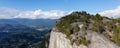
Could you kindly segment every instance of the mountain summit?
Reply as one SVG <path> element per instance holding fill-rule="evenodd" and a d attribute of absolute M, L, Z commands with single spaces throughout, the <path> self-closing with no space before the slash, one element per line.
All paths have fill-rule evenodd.
<path fill-rule="evenodd" d="M 50 39 L 49 48 L 120 48 L 120 19 L 113 19 L 99 15 L 100 14 L 92 15 L 84 11 L 80 12 L 74 12 L 70 14 L 65 16 L 58 20 L 56 25 L 51 32 L 50 37 Z"/>

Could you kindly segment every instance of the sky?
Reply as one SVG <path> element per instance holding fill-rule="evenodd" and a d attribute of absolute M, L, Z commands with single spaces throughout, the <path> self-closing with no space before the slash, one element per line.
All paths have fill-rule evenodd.
<path fill-rule="evenodd" d="M 25 18 L 36 19 L 40 18 L 47 19 L 59 19 L 59 18 L 71 13 L 73 11 L 87 11 L 89 13 L 93 14 L 98 13 L 104 16 L 110 17 L 117 18 L 120 16 L 120 0 L 0 0 L 0 19 L 4 19 L 19 18 Z"/>

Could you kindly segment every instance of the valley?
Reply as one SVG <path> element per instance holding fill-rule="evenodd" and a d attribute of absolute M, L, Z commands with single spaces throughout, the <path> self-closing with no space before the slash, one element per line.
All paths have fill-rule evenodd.
<path fill-rule="evenodd" d="M 51 29 L 54 25 L 56 21 L 57 20 L 42 19 L 32 20 L 34 19 L 0 19 L 0 48 L 41 48 L 39 47 L 40 45 L 43 41 L 45 37 L 47 37 Z"/>

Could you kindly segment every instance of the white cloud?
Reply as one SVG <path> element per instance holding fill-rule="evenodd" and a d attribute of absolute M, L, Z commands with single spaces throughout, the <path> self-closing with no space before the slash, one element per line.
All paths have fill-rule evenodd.
<path fill-rule="evenodd" d="M 108 10 L 98 13 L 104 16 L 106 16 L 110 18 L 116 18 L 120 17 L 120 7 L 119 5 L 116 9 L 110 10 Z"/>
<path fill-rule="evenodd" d="M 28 11 L 21 11 L 14 9 L 2 7 L 0 9 L 1 13 L 0 11 L 0 18 L 8 19 L 13 18 L 25 18 L 36 19 L 40 18 L 49 19 L 57 19 L 68 14 L 69 12 L 66 11 L 56 10 L 45 11 L 38 9 L 40 10 Z"/>
<path fill-rule="evenodd" d="M 5 19 L 18 18 L 24 18 L 37 19 L 41 18 L 44 19 L 57 19 L 71 13 L 72 12 L 77 10 L 68 11 L 54 10 L 45 11 L 38 9 L 39 10 L 27 11 L 22 11 L 15 9 L 3 7 L 0 7 L 0 19 Z M 102 15 L 104 16 L 108 16 L 106 17 L 112 18 L 110 17 L 116 18 L 120 17 L 120 7 L 119 5 L 116 9 L 108 10 L 101 12 L 98 13 Z"/>
<path fill-rule="evenodd" d="M 12 18 L 16 15 L 19 14 L 19 11 L 14 9 L 2 7 L 0 7 L 0 18 L 2 18 L 3 20 L 3 18 L 7 19 L 8 18 Z"/>

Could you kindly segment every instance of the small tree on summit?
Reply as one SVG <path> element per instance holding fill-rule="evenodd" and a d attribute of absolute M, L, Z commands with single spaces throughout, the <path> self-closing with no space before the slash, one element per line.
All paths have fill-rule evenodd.
<path fill-rule="evenodd" d="M 96 15 L 95 15 L 97 20 L 102 20 L 102 19 L 101 15 L 97 13 Z"/>

